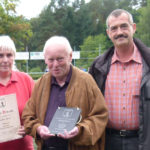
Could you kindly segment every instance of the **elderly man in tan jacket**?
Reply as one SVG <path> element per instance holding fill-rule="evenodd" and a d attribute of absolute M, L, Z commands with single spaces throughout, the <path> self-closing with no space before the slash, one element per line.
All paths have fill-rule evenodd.
<path fill-rule="evenodd" d="M 38 150 L 104 150 L 104 133 L 108 118 L 108 113 L 104 98 L 96 84 L 91 75 L 71 65 L 72 57 L 72 49 L 69 42 L 65 37 L 59 36 L 54 36 L 49 39 L 46 43 L 44 47 L 44 53 L 45 61 L 50 71 L 42 76 L 36 83 L 31 97 L 27 103 L 24 109 L 23 113 L 22 118 L 24 122 L 26 133 L 33 136 L 38 146 Z M 56 135 L 52 134 L 48 127 L 52 119 L 55 112 L 58 107 L 77 107 L 81 109 L 81 113 L 82 117 L 81 121 L 70 131 L 66 131 Z"/>

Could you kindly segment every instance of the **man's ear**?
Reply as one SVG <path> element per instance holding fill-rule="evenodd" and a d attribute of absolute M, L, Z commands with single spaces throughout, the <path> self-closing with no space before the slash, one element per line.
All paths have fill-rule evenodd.
<path fill-rule="evenodd" d="M 47 59 L 45 55 L 44 58 L 45 64 L 47 64 Z"/>
<path fill-rule="evenodd" d="M 70 62 L 72 62 L 72 57 L 73 53 L 72 51 L 69 55 Z"/>
<path fill-rule="evenodd" d="M 107 36 L 110 38 L 109 33 L 109 29 L 106 29 Z"/>
<path fill-rule="evenodd" d="M 136 31 L 136 24 L 134 23 L 132 24 L 133 32 L 134 34 Z"/>

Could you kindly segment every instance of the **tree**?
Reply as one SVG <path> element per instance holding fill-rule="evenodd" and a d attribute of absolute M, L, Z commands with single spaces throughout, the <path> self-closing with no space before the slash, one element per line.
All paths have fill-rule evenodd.
<path fill-rule="evenodd" d="M 33 35 L 29 43 L 29 49 L 33 51 L 41 51 L 43 48 L 45 41 L 50 37 L 54 35 L 62 35 L 67 37 L 73 46 L 74 48 L 76 45 L 76 49 L 78 49 L 80 44 L 82 44 L 84 38 L 88 36 L 90 34 L 91 30 L 90 24 L 92 24 L 92 21 L 90 20 L 89 11 L 87 7 L 85 7 L 85 3 L 84 0 L 78 1 L 79 3 L 73 6 L 74 7 L 70 6 L 70 2 L 66 0 L 60 1 L 56 0 L 52 0 L 50 4 L 42 11 L 38 18 L 35 18 L 31 19 L 31 23 L 32 27 Z M 45 69 L 45 64 L 39 63 L 41 64 L 36 64 L 35 60 L 34 62 L 30 62 L 30 66 L 40 65 L 41 69 Z"/>
<path fill-rule="evenodd" d="M 136 36 L 142 40 L 146 45 L 150 46 L 150 28 L 149 26 L 150 22 L 149 18 L 150 10 L 150 0 L 147 0 L 147 6 L 145 7 L 141 7 L 143 8 L 139 9 L 140 14 L 139 19 L 139 23 L 137 25 L 137 32 Z"/>
<path fill-rule="evenodd" d="M 18 1 L 19 0 L 1 0 L 0 3 L 0 33 L 3 34 L 9 35 L 14 41 L 17 49 L 17 51 L 25 51 L 26 49 L 27 44 L 29 40 L 32 35 L 31 27 L 29 21 L 27 20 L 22 16 L 17 16 L 16 13 L 16 5 Z M 22 62 L 25 66 L 25 61 L 23 61 Z M 21 68 L 17 68 L 21 70 L 23 69 Z"/>
<path fill-rule="evenodd" d="M 136 21 L 138 21 L 138 15 L 139 15 L 137 11 L 133 9 L 136 4 L 137 6 L 137 0 L 130 0 L 132 1 L 126 0 L 92 0 L 88 3 L 85 3 L 85 0 L 51 0 L 50 4 L 45 8 L 37 18 L 31 18 L 30 22 L 32 26 L 33 35 L 28 45 L 29 45 L 29 49 L 32 51 L 42 51 L 45 41 L 50 37 L 54 35 L 62 35 L 68 38 L 71 44 L 73 49 L 78 51 L 82 50 L 80 45 L 86 45 L 84 44 L 86 43 L 83 44 L 84 40 L 85 39 L 89 36 L 96 37 L 94 36 L 104 35 L 107 39 L 108 44 L 106 45 L 110 45 L 110 41 L 107 36 L 106 35 L 106 24 L 105 26 L 106 19 L 109 13 L 113 10 L 117 8 L 124 8 L 130 11 L 134 16 Z M 45 70 L 45 66 L 44 61 L 30 61 L 30 68 L 33 67 L 40 66 L 41 70 Z M 91 49 L 89 50 L 93 50 L 92 46 Z M 83 65 L 84 64 L 84 60 L 82 64 Z"/>
<path fill-rule="evenodd" d="M 28 21 L 22 16 L 16 16 L 16 5 L 18 1 L 19 0 L 1 0 L 0 5 L 0 33 L 3 34 L 7 34 L 12 37 L 19 47 L 19 49 L 23 49 L 24 49 L 24 45 L 22 48 L 24 41 L 28 41 L 29 39 L 32 35 L 31 27 Z"/>
<path fill-rule="evenodd" d="M 83 45 L 80 45 L 81 50 L 80 53 L 80 59 L 76 61 L 76 65 L 80 68 L 84 68 L 88 70 L 88 69 L 92 63 L 95 58 L 100 55 L 109 47 L 110 47 L 111 43 L 111 42 L 108 41 L 107 36 L 106 36 L 103 34 L 98 34 L 100 35 L 93 36 L 89 36 L 84 40 Z"/>
<path fill-rule="evenodd" d="M 4 12 L 8 15 L 14 14 L 16 11 L 16 5 L 19 0 L 1 0 L 0 2 L 0 6 L 3 8 Z"/>

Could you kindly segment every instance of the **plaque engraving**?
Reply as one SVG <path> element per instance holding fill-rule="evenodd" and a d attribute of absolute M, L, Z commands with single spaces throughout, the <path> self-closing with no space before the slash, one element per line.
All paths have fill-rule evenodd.
<path fill-rule="evenodd" d="M 17 139 L 22 138 L 22 136 L 17 134 L 18 130 L 20 127 L 20 119 L 18 109 L 16 97 L 16 94 L 9 94 L 11 95 L 6 95 L 0 96 L 0 143 L 13 140 Z"/>
<path fill-rule="evenodd" d="M 52 134 L 64 133 L 64 130 L 71 131 L 75 126 L 80 119 L 80 117 L 81 109 L 77 108 L 63 107 L 58 107 L 58 108 L 55 113 L 53 117 L 49 126 L 49 129 Z"/>

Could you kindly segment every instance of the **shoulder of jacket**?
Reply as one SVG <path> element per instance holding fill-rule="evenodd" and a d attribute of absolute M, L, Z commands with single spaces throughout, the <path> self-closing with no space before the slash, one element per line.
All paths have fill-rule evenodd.
<path fill-rule="evenodd" d="M 83 81 L 89 78 L 93 78 L 92 77 L 89 73 L 82 70 L 74 66 L 73 69 L 73 71 L 74 75 L 72 76 L 74 76 L 82 81 L 83 79 Z"/>

